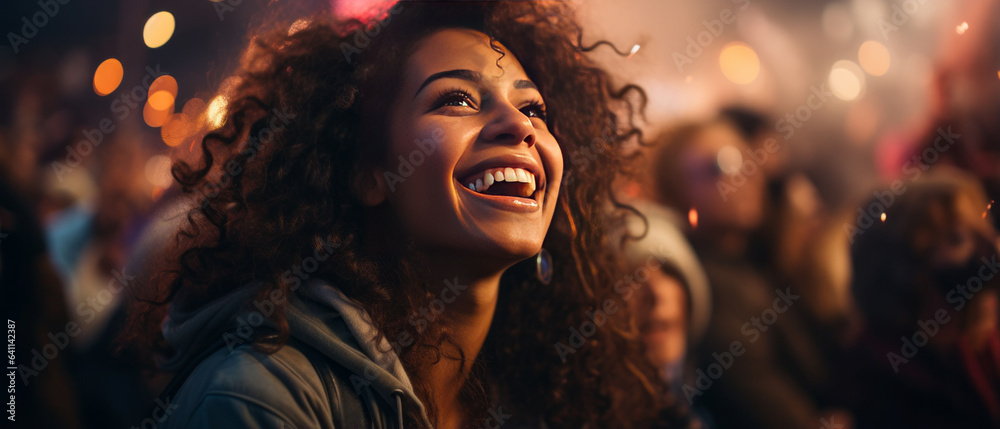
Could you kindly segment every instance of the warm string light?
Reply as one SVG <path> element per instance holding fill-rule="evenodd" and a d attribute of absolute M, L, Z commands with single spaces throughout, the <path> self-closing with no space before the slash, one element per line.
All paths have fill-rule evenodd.
<path fill-rule="evenodd" d="M 962 35 L 964 35 L 969 28 L 969 27 L 968 23 L 963 21 L 962 23 L 957 26 L 956 25 L 956 30 L 957 34 Z"/>
<path fill-rule="evenodd" d="M 698 225 L 698 213 L 696 209 L 692 207 L 689 211 L 688 214 L 688 219 L 690 224 L 693 229 L 696 229 Z"/>

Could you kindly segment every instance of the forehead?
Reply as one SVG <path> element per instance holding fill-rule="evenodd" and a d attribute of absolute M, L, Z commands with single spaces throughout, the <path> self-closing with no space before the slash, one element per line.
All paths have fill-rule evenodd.
<path fill-rule="evenodd" d="M 494 43 L 502 52 L 494 50 L 487 35 L 476 30 L 455 28 L 449 28 L 436 31 L 425 37 L 417 43 L 416 48 L 406 62 L 405 69 L 407 85 L 418 85 L 419 81 L 432 74 L 444 71 L 463 69 L 482 73 L 487 79 L 526 79 L 526 75 L 517 58 L 498 42 Z"/>

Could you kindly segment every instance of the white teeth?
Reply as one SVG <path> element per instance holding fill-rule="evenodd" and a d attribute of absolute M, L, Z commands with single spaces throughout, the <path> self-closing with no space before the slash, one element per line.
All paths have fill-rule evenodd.
<path fill-rule="evenodd" d="M 467 187 L 471 190 L 482 193 L 489 189 L 493 185 L 498 182 L 519 183 L 524 183 L 529 185 L 529 189 L 533 192 L 537 189 L 537 184 L 535 175 L 528 171 L 521 168 L 515 168 L 507 167 L 484 172 L 482 179 L 477 179 L 473 182 L 468 183 Z"/>
<path fill-rule="evenodd" d="M 517 169 L 515 170 L 516 176 L 518 181 L 525 183 L 529 183 L 529 180 L 526 173 L 523 169 Z"/>

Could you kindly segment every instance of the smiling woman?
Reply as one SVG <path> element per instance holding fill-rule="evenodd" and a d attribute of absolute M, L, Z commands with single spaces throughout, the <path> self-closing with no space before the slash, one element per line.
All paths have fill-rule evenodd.
<path fill-rule="evenodd" d="M 640 135 L 629 118 L 615 114 L 640 110 L 626 100 L 633 86 L 618 88 L 587 57 L 571 7 L 561 2 L 403 2 L 393 7 L 380 22 L 337 22 L 320 15 L 255 36 L 229 89 L 224 124 L 203 138 L 200 165 L 175 164 L 174 175 L 188 192 L 211 184 L 219 190 L 192 204 L 189 222 L 149 277 L 150 291 L 134 308 L 125 341 L 159 360 L 162 369 L 178 372 L 172 412 L 163 424 L 173 427 L 204 427 L 222 424 L 252 427 L 495 427 L 684 427 L 684 414 L 645 358 L 628 312 L 616 312 L 574 353 L 561 355 L 556 345 L 570 328 L 587 321 L 592 310 L 617 297 L 611 287 L 625 274 L 608 241 L 621 221 L 609 188 L 626 164 L 618 148 Z M 563 163 L 580 150 L 591 151 L 593 163 Z M 272 112 L 284 112 L 282 130 L 268 130 Z"/>

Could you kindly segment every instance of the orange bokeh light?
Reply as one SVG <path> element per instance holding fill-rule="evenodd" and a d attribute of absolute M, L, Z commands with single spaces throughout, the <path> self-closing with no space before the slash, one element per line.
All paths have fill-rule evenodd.
<path fill-rule="evenodd" d="M 178 85 L 176 80 L 171 75 L 163 75 L 154 80 L 150 86 L 148 92 L 150 95 L 150 99 L 154 95 L 160 92 L 164 92 L 174 98 L 176 98 L 178 93 Z"/>
<path fill-rule="evenodd" d="M 157 109 L 150 99 L 148 100 L 143 109 L 143 118 L 146 124 L 152 127 L 160 127 L 164 125 L 170 117 L 174 109 L 173 99 L 171 98 L 169 104 L 163 109 Z"/>
<path fill-rule="evenodd" d="M 119 60 L 113 58 L 109 58 L 100 64 L 94 74 L 93 86 L 95 93 L 101 96 L 106 96 L 113 92 L 121 83 L 123 76 L 123 67 Z"/>
<path fill-rule="evenodd" d="M 170 116 L 166 123 L 161 127 L 161 136 L 164 142 L 169 146 L 173 147 L 181 144 L 194 134 L 193 120 L 183 113 L 178 113 Z"/>

